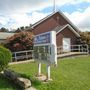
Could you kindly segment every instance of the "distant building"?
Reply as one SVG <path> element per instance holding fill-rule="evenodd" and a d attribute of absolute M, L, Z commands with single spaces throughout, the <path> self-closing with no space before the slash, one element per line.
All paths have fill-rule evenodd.
<path fill-rule="evenodd" d="M 7 38 L 12 36 L 16 33 L 10 33 L 4 32 L 0 32 L 0 43 L 4 43 Z"/>

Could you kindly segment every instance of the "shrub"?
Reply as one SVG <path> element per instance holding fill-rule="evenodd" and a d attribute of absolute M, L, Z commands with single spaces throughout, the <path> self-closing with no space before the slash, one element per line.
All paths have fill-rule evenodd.
<path fill-rule="evenodd" d="M 89 54 L 90 52 L 90 32 L 89 31 L 87 32 L 82 32 L 80 33 L 82 44 L 87 44 L 89 47 Z"/>
<path fill-rule="evenodd" d="M 1 46 L 0 47 L 0 72 L 4 70 L 6 67 L 7 69 L 8 64 L 12 58 L 12 56 L 11 52 L 7 49 Z"/>
<path fill-rule="evenodd" d="M 29 32 L 24 31 L 17 33 L 12 36 L 8 38 L 7 38 L 5 46 L 6 47 L 12 51 L 13 52 L 26 50 L 30 50 L 33 49 L 33 36 L 34 36 L 32 32 Z"/>

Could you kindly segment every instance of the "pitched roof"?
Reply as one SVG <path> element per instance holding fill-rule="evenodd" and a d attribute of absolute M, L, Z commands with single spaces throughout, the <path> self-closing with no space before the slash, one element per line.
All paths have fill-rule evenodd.
<path fill-rule="evenodd" d="M 12 33 L 0 32 L 0 39 L 3 40 L 14 35 L 16 33 Z"/>
<path fill-rule="evenodd" d="M 56 31 L 56 33 L 60 30 L 64 28 L 66 25 L 62 25 L 64 26 L 59 26 L 55 27 L 52 31 Z"/>
<path fill-rule="evenodd" d="M 41 23 L 45 20 L 46 20 L 55 14 L 56 13 L 53 13 L 49 15 L 35 23 L 31 26 L 33 28 Z"/>
<path fill-rule="evenodd" d="M 56 35 L 57 34 L 63 30 L 68 27 L 77 37 L 80 37 L 79 33 L 78 33 L 68 24 L 62 26 L 58 26 L 51 31 L 56 31 Z"/>
<path fill-rule="evenodd" d="M 60 10 L 58 11 L 53 13 L 40 20 L 34 24 L 33 24 L 31 28 L 34 28 L 35 27 L 49 18 L 57 13 L 58 13 L 69 23 L 72 27 L 73 28 L 78 32 L 79 32 L 79 29 L 66 17 Z"/>

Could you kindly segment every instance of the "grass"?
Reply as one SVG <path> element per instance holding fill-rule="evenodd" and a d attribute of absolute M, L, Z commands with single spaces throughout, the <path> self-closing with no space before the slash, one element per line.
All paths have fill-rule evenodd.
<path fill-rule="evenodd" d="M 34 78 L 34 77 L 37 73 L 37 63 L 31 62 L 33 63 L 27 63 L 14 65 L 10 65 L 10 68 L 26 77 L 30 77 L 32 81 L 32 85 L 39 90 L 90 90 L 90 56 L 86 57 L 82 57 L 72 58 L 68 58 L 60 60 L 58 60 L 58 65 L 57 67 L 51 66 L 51 78 L 54 80 L 48 83 L 44 83 L 46 84 L 40 82 L 35 79 Z M 0 90 L 20 90 L 20 88 L 19 87 L 15 85 L 11 82 L 3 78 L 5 77 L 1 76 L 0 77 Z M 46 74 L 46 65 L 43 64 L 42 67 L 42 73 Z"/>

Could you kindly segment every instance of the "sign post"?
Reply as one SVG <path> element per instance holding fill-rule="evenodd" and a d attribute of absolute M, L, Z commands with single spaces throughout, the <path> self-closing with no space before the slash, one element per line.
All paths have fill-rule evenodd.
<path fill-rule="evenodd" d="M 56 38 L 56 32 L 55 31 L 51 31 L 49 32 L 43 33 L 35 36 L 34 41 L 34 59 L 36 62 L 37 60 L 39 64 L 38 65 L 38 76 L 41 76 L 41 63 L 43 63 L 47 64 L 47 74 L 46 78 L 47 80 L 51 80 L 50 77 L 50 65 L 55 64 L 53 65 L 57 65 L 57 53 Z"/>
<path fill-rule="evenodd" d="M 50 75 L 50 66 L 51 65 L 47 64 L 47 74 L 46 79 L 47 81 L 51 80 Z"/>
<path fill-rule="evenodd" d="M 38 63 L 38 76 L 41 76 L 41 63 Z"/>

